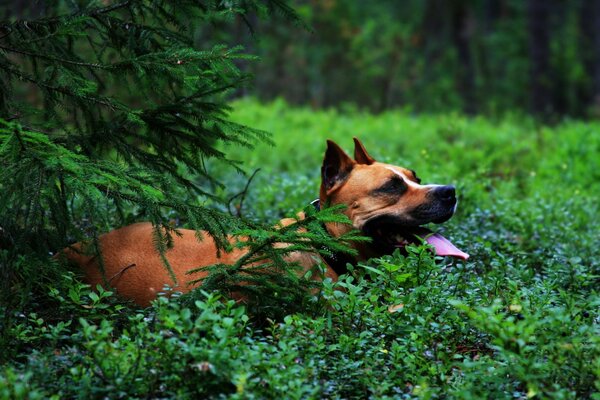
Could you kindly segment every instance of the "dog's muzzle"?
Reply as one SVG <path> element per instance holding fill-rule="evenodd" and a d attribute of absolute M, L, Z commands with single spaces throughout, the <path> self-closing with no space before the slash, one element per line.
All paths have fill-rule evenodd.
<path fill-rule="evenodd" d="M 467 259 L 469 255 L 461 251 L 448 240 L 441 235 L 421 226 L 430 223 L 443 223 L 450 219 L 456 210 L 457 202 L 455 186 L 450 185 L 434 187 L 427 195 L 427 202 L 416 207 L 408 216 L 384 215 L 372 218 L 366 222 L 362 228 L 362 232 L 373 239 L 372 246 L 378 252 L 382 254 L 390 254 L 398 248 L 402 249 L 409 244 L 419 244 L 425 241 L 433 247 L 437 256 L 451 256 L 463 259 Z"/>
<path fill-rule="evenodd" d="M 457 204 L 456 192 L 455 187 L 451 185 L 445 186 L 437 186 L 431 189 L 426 195 L 427 201 L 424 203 L 416 207 L 408 214 L 412 225 L 423 225 L 432 222 L 438 224 L 445 222 L 451 218 L 456 210 Z"/>

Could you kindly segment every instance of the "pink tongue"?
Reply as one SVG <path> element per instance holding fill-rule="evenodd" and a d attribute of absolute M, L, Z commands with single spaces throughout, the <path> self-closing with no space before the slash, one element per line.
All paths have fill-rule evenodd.
<path fill-rule="evenodd" d="M 469 258 L 469 254 L 462 251 L 455 246 L 447 239 L 438 233 L 435 233 L 431 235 L 426 237 L 425 240 L 426 242 L 434 247 L 437 255 L 442 256 L 451 256 L 459 258 L 465 260 Z"/>

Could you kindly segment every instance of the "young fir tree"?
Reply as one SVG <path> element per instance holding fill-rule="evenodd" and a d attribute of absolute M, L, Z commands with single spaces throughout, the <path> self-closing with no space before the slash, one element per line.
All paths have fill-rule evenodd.
<path fill-rule="evenodd" d="M 332 214 L 312 218 L 276 236 L 264 226 L 252 225 L 202 205 L 204 199 L 220 200 L 211 195 L 210 187 L 217 184 L 205 167 L 206 159 L 216 159 L 234 168 L 239 167 L 221 151 L 223 144 L 251 146 L 258 140 L 269 140 L 265 133 L 230 121 L 224 95 L 244 83 L 249 77 L 237 69 L 234 61 L 247 57 L 240 48 L 208 43 L 198 43 L 198 30 L 204 26 L 228 26 L 221 22 L 255 13 L 264 16 L 276 10 L 296 20 L 294 12 L 282 0 L 194 1 L 127 0 L 109 1 L 42 2 L 5 11 L 5 18 L 0 24 L 0 300 L 4 306 L 4 327 L 11 308 L 27 303 L 49 281 L 60 276 L 61 270 L 48 256 L 75 241 L 88 240 L 94 245 L 100 233 L 137 220 L 151 221 L 157 228 L 155 246 L 164 255 L 174 231 L 168 219 L 174 215 L 189 228 L 211 232 L 220 247 L 227 248 L 226 234 L 240 229 L 252 237 L 272 239 L 247 242 L 251 254 L 267 254 L 274 269 L 286 268 L 281 257 L 286 251 L 316 248 L 325 253 L 336 246 L 325 233 L 311 237 L 293 234 L 301 226 L 325 219 L 342 221 Z M 293 244 L 289 249 L 273 250 L 274 236 Z M 236 286 L 237 279 L 212 279 L 222 287 L 229 282 Z M 232 278 L 241 272 L 239 266 L 225 274 Z M 223 275 L 225 266 L 215 267 L 215 274 Z"/>

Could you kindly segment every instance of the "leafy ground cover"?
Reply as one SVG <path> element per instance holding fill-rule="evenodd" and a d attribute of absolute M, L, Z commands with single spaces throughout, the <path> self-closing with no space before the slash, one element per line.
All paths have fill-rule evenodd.
<path fill-rule="evenodd" d="M 317 196 L 319 168 L 327 137 L 350 149 L 352 135 L 360 138 L 376 159 L 413 168 L 425 182 L 456 184 L 460 199 L 458 214 L 439 229 L 472 256 L 467 262 L 433 257 L 426 247 L 413 246 L 407 255 L 396 254 L 356 266 L 337 283 L 325 282 L 321 300 L 300 313 L 258 323 L 249 311 L 212 293 L 190 302 L 160 299 L 148 310 L 126 306 L 107 291 L 94 292 L 70 275 L 57 282 L 47 282 L 52 312 L 23 313 L 10 329 L 11 346 L 5 349 L 0 377 L 0 398 L 146 398 L 455 398 L 470 399 L 493 398 L 600 398 L 600 298 L 598 294 L 600 272 L 598 198 L 600 187 L 600 123 L 567 120 L 555 126 L 542 126 L 525 117 L 509 115 L 501 119 L 469 118 L 455 114 L 413 115 L 396 110 L 374 116 L 357 110 L 325 111 L 288 107 L 283 101 L 262 105 L 248 99 L 236 102 L 234 120 L 273 133 L 275 147 L 225 148 L 230 157 L 241 160 L 249 172 L 261 167 L 245 195 L 240 212 L 248 217 L 274 221 L 300 209 Z M 217 189 L 231 197 L 245 188 L 248 176 L 220 174 L 227 187 Z M 218 163 L 207 167 L 219 176 Z"/>

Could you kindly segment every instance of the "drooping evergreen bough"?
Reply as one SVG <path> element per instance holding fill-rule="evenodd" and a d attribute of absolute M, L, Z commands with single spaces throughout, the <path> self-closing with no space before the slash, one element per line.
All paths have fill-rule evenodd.
<path fill-rule="evenodd" d="M 155 245 L 162 255 L 168 248 L 173 226 L 169 222 L 173 216 L 193 229 L 209 231 L 223 248 L 227 248 L 226 234 L 240 229 L 252 237 L 269 237 L 273 232 L 261 225 L 250 225 L 202 204 L 221 201 L 213 195 L 211 188 L 218 184 L 206 168 L 206 160 L 214 160 L 233 168 L 240 167 L 221 150 L 226 145 L 252 146 L 257 140 L 269 140 L 267 133 L 229 121 L 225 95 L 248 80 L 248 76 L 236 67 L 236 60 L 251 58 L 238 47 L 200 42 L 200 29 L 225 29 L 230 18 L 245 18 L 250 13 L 265 15 L 277 11 L 297 21 L 293 10 L 280 0 L 215 2 L 130 0 L 118 2 L 97 1 L 36 3 L 0 22 L 0 277 L 0 302 L 15 306 L 31 301 L 32 294 L 61 272 L 48 255 L 75 241 L 88 239 L 93 246 L 99 234 L 111 228 L 137 220 L 149 220 L 157 227 Z M 336 245 L 325 235 L 312 238 L 293 236 L 294 229 L 284 232 L 294 251 L 300 248 L 334 249 Z M 252 254 L 268 252 L 277 269 L 284 268 L 280 253 L 288 250 L 271 250 L 272 239 L 248 245 Z M 313 223 L 319 216 L 298 225 Z M 231 277 L 240 272 L 240 268 L 234 268 Z M 227 280 L 215 279 L 223 286 Z M 223 268 L 215 268 L 222 276 Z"/>

